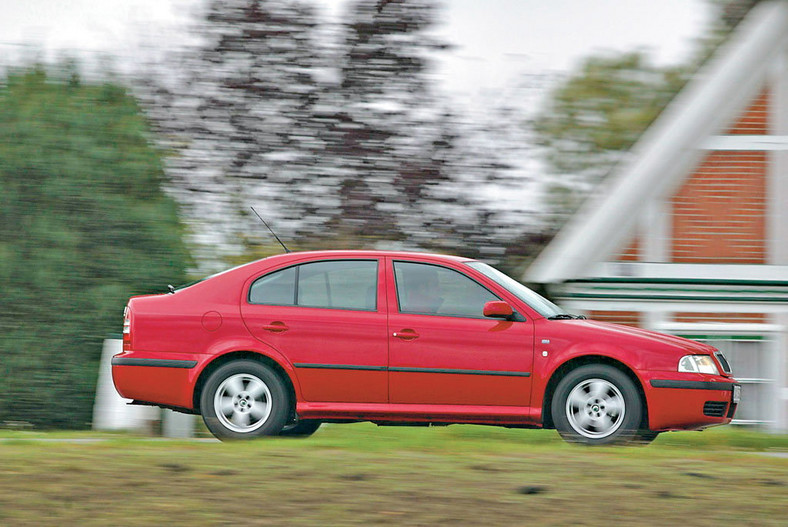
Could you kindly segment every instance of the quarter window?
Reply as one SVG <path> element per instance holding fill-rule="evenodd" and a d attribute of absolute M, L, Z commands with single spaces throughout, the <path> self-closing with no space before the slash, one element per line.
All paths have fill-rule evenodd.
<path fill-rule="evenodd" d="M 250 290 L 249 302 L 255 304 L 278 305 L 294 305 L 309 307 L 374 311 L 377 307 L 377 260 L 342 260 L 315 262 L 296 266 L 266 275 L 255 281 Z"/>
<path fill-rule="evenodd" d="M 255 304 L 282 305 L 295 305 L 295 293 L 296 271 L 296 267 L 291 267 L 286 269 L 265 275 L 254 282 L 250 288 L 249 301 Z"/>
<path fill-rule="evenodd" d="M 474 318 L 483 318 L 483 307 L 486 302 L 499 300 L 499 298 L 481 285 L 459 272 L 439 266 L 408 262 L 394 262 L 394 267 L 400 313 L 409 313 Z"/>

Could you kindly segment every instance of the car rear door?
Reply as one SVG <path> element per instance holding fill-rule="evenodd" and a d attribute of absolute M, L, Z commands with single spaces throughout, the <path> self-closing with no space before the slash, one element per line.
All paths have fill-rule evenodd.
<path fill-rule="evenodd" d="M 241 306 L 242 316 L 249 331 L 259 340 L 271 346 L 287 357 L 295 367 L 304 400 L 312 402 L 387 402 L 387 364 L 388 354 L 385 287 L 385 270 L 376 258 L 311 261 L 266 273 L 249 281 Z"/>
<path fill-rule="evenodd" d="M 501 299 L 491 289 L 456 269 L 438 263 L 400 258 L 388 259 L 389 336 L 389 395 L 390 403 L 529 406 L 530 400 L 534 332 L 532 322 L 519 315 L 519 321 L 485 318 L 482 314 L 484 302 Z"/>

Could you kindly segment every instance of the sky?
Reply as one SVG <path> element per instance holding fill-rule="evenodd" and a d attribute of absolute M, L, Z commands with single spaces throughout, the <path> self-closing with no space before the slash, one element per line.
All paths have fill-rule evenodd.
<path fill-rule="evenodd" d="M 569 72 L 585 56 L 593 52 L 648 49 L 659 64 L 675 63 L 684 59 L 691 49 L 693 39 L 701 35 L 713 16 L 711 2 L 706 0 L 442 0 L 441 24 L 434 31 L 453 46 L 436 64 L 436 80 L 448 91 L 471 102 L 491 96 L 523 74 L 559 74 Z M 0 0 L 0 63 L 4 64 L 29 54 L 43 51 L 50 60 L 64 51 L 91 57 L 101 54 L 117 56 L 120 65 L 146 54 L 162 52 L 188 40 L 186 28 L 191 17 L 200 10 L 204 0 Z M 347 0 L 313 0 L 326 21 L 340 21 Z"/>
<path fill-rule="evenodd" d="M 711 19 L 712 11 L 706 0 L 504 0 L 451 0 L 446 3 L 446 22 L 440 29 L 445 38 L 458 44 L 455 53 L 441 66 L 442 74 L 452 91 L 493 89 L 507 84 L 513 77 L 523 73 L 570 72 L 586 55 L 602 51 L 623 51 L 637 49 L 649 49 L 658 64 L 676 63 L 685 59 L 692 48 L 693 39 L 701 35 Z"/>
<path fill-rule="evenodd" d="M 683 62 L 693 50 L 693 41 L 704 33 L 714 16 L 711 0 L 437 0 L 442 6 L 439 23 L 432 32 L 441 40 L 452 45 L 451 49 L 436 54 L 433 77 L 437 89 L 447 93 L 454 111 L 477 123 L 494 118 L 501 107 L 515 108 L 526 118 L 538 112 L 551 86 L 578 66 L 582 59 L 592 53 L 648 50 L 657 65 Z M 49 61 L 63 54 L 80 57 L 87 64 L 109 55 L 116 70 L 132 72 L 133 68 L 195 39 L 189 36 L 188 25 L 204 8 L 206 0 L 0 0 L 0 67 L 42 55 Z M 517 192 L 490 187 L 484 191 L 504 208 L 518 208 L 525 202 L 540 202 L 527 175 L 543 172 L 539 155 L 513 150 L 511 162 L 523 183 Z M 309 0 L 317 6 L 319 15 L 326 23 L 340 23 L 348 0 Z M 517 126 L 507 132 L 506 140 L 521 145 L 530 141 Z"/>

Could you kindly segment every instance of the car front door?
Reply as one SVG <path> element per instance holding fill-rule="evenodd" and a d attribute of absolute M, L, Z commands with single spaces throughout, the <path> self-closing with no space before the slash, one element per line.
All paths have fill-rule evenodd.
<path fill-rule="evenodd" d="M 459 270 L 429 262 L 394 258 L 387 260 L 388 275 L 389 321 L 389 397 L 391 403 L 494 406 L 528 406 L 530 402 L 531 380 L 530 375 L 533 362 L 533 324 L 520 315 L 517 321 L 487 318 L 482 313 L 485 302 L 501 299 L 488 288 Z"/>
<path fill-rule="evenodd" d="M 388 352 L 384 279 L 385 273 L 377 259 L 344 259 L 315 261 L 292 266 L 255 277 L 247 287 L 247 292 L 241 303 L 244 322 L 251 333 L 258 339 L 276 349 L 290 360 L 296 370 L 303 397 L 309 402 L 387 402 L 387 370 Z"/>

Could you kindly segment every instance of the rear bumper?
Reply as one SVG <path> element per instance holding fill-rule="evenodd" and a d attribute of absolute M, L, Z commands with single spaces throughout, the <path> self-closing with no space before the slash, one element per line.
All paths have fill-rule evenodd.
<path fill-rule="evenodd" d="M 734 387 L 739 385 L 732 379 L 719 376 L 703 376 L 695 374 L 674 374 L 662 372 L 654 372 L 653 377 L 646 380 L 644 387 L 648 404 L 649 420 L 649 429 L 659 431 L 700 429 L 730 423 L 735 413 L 737 404 L 734 400 Z"/>
<path fill-rule="evenodd" d="M 201 370 L 200 360 L 205 357 L 183 354 L 158 354 L 128 351 L 114 356 L 112 360 L 112 375 L 115 388 L 122 397 L 139 401 L 187 409 L 193 409 L 192 393 L 194 385 Z"/>

